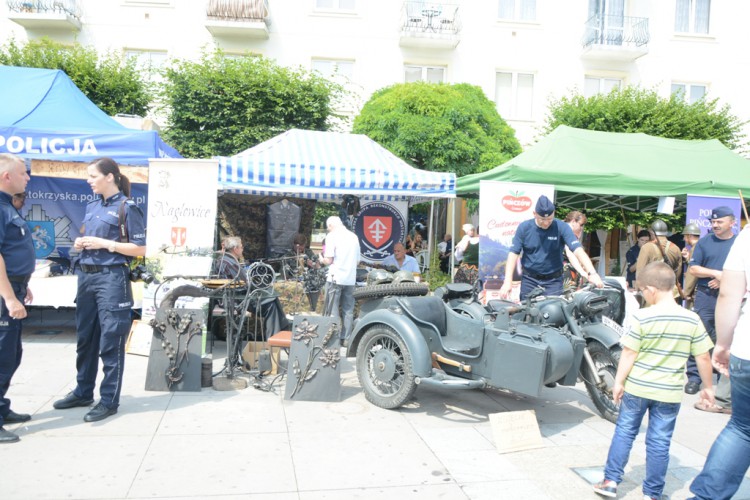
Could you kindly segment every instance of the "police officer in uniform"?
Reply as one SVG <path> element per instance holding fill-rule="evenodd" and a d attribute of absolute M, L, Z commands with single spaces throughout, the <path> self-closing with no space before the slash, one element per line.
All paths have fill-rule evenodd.
<path fill-rule="evenodd" d="M 535 287 L 542 286 L 545 290 L 544 295 L 561 295 L 563 291 L 563 250 L 566 245 L 578 259 L 586 272 L 589 281 L 599 288 L 603 287 L 603 283 L 588 256 L 568 224 L 554 217 L 555 206 L 549 198 L 543 195 L 537 201 L 533 214 L 534 218 L 521 223 L 516 230 L 505 267 L 505 279 L 500 290 L 501 298 L 507 298 L 511 292 L 513 276 L 517 261 L 520 255 L 523 269 L 520 298 L 524 300 Z"/>
<path fill-rule="evenodd" d="M 76 305 L 77 351 L 77 387 L 64 398 L 53 403 L 56 410 L 92 405 L 99 360 L 101 356 L 104 376 L 100 388 L 100 402 L 83 417 L 86 422 L 99 421 L 117 413 L 122 383 L 125 353 L 125 342 L 131 326 L 131 310 L 133 302 L 128 263 L 130 258 L 146 255 L 144 215 L 130 198 L 130 181 L 120 171 L 116 162 L 110 158 L 101 158 L 88 165 L 88 183 L 98 198 L 87 205 L 84 221 L 84 235 L 75 240 L 73 247 L 81 252 L 74 267 L 78 280 Z M 120 221 L 126 229 L 127 241 L 121 235 Z"/>
<path fill-rule="evenodd" d="M 3 153 L 0 157 L 0 443 L 19 442 L 19 436 L 3 428 L 4 424 L 22 423 L 31 419 L 30 415 L 17 413 L 11 410 L 10 405 L 11 401 L 5 397 L 14 373 L 20 365 L 22 354 L 22 320 L 28 315 L 23 303 L 31 303 L 32 295 L 27 285 L 35 266 L 35 254 L 31 235 L 26 223 L 12 203 L 13 194 L 24 191 L 29 180 L 24 161 L 15 155 Z"/>

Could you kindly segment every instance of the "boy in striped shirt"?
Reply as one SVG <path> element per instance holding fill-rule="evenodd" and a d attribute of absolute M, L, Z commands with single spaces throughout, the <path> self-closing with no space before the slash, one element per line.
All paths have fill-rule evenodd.
<path fill-rule="evenodd" d="M 683 394 L 684 370 L 689 355 L 694 355 L 703 384 L 701 397 L 713 403 L 712 370 L 709 351 L 713 346 L 700 319 L 696 314 L 677 305 L 672 294 L 675 278 L 674 270 L 663 262 L 652 262 L 639 273 L 638 282 L 644 298 L 650 306 L 634 313 L 629 332 L 622 337 L 621 342 L 623 348 L 613 390 L 614 401 L 620 404 L 620 412 L 604 470 L 604 480 L 594 486 L 594 492 L 607 497 L 616 497 L 617 485 L 622 479 L 633 442 L 637 435 L 646 411 L 650 414 L 646 436 L 646 475 L 643 485 L 644 499 L 661 499 L 668 465 L 671 439 Z"/>

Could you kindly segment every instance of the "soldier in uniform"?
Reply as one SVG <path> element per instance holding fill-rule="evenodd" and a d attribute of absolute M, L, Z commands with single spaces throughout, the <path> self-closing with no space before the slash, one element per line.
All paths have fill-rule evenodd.
<path fill-rule="evenodd" d="M 662 219 L 657 219 L 652 223 L 651 230 L 656 237 L 642 246 L 636 264 L 636 287 L 638 290 L 638 273 L 646 267 L 646 265 L 652 262 L 666 262 L 673 269 L 678 281 L 682 274 L 682 257 L 680 248 L 667 239 L 668 228 L 666 223 Z M 679 293 L 675 287 L 675 298 L 679 297 Z"/>
<path fill-rule="evenodd" d="M 25 221 L 11 202 L 13 194 L 24 191 L 29 180 L 24 161 L 15 155 L 4 153 L 0 155 L 0 443 L 10 443 L 20 441 L 18 435 L 5 429 L 4 424 L 22 423 L 31 419 L 31 415 L 15 413 L 11 408 L 11 402 L 6 396 L 11 380 L 21 361 L 22 355 L 22 320 L 28 315 L 23 303 L 31 303 L 32 295 L 27 285 L 35 266 L 34 248 L 30 232 Z"/>
<path fill-rule="evenodd" d="M 126 339 L 131 327 L 133 300 L 128 262 L 134 257 L 145 256 L 146 248 L 145 222 L 143 214 L 130 197 L 130 180 L 122 174 L 116 162 L 110 158 L 101 158 L 88 165 L 88 183 L 97 198 L 86 206 L 83 236 L 75 239 L 73 248 L 81 252 L 74 267 L 78 280 L 76 304 L 77 356 L 77 384 L 74 390 L 52 405 L 56 410 L 92 405 L 99 362 L 101 357 L 104 375 L 100 387 L 100 401 L 83 417 L 86 422 L 100 421 L 118 412 L 124 369 Z"/>

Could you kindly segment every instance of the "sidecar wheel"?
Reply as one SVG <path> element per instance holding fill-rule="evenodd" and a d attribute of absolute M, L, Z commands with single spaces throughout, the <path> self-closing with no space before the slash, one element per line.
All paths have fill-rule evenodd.
<path fill-rule="evenodd" d="M 602 344 L 596 341 L 591 341 L 588 345 L 588 349 L 599 374 L 606 386 L 605 388 L 597 387 L 594 382 L 594 378 L 585 360 L 582 361 L 581 370 L 581 374 L 588 393 L 592 401 L 602 417 L 611 422 L 616 423 L 619 412 L 619 407 L 613 402 L 612 391 L 622 349 L 618 346 L 613 346 L 610 350 Z"/>
<path fill-rule="evenodd" d="M 387 409 L 398 408 L 412 396 L 416 389 L 412 358 L 407 346 L 398 334 L 390 327 L 379 325 L 367 330 L 360 342 L 357 351 L 356 363 L 359 382 L 364 391 L 366 399 L 376 406 Z"/>
<path fill-rule="evenodd" d="M 423 296 L 429 294 L 429 286 L 422 283 L 403 282 L 399 284 L 385 284 L 365 286 L 356 288 L 353 292 L 353 297 L 357 300 L 364 300 L 389 296 Z"/>

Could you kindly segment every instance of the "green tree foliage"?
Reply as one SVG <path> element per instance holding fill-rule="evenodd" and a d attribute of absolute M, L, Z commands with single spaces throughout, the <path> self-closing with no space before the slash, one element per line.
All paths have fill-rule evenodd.
<path fill-rule="evenodd" d="M 732 114 L 728 105 L 719 108 L 717 100 L 702 100 L 689 105 L 680 95 L 673 95 L 669 98 L 661 98 L 654 90 L 646 90 L 631 86 L 620 90 L 616 89 L 605 95 L 598 95 L 587 98 L 576 92 L 571 95 L 550 102 L 549 111 L 544 127 L 545 135 L 561 124 L 583 129 L 614 132 L 638 132 L 660 137 L 690 140 L 717 139 L 731 149 L 744 150 L 747 146 L 742 129 L 745 123 Z M 673 231 L 681 231 L 684 224 L 684 213 L 669 215 L 646 212 L 636 212 L 613 209 L 601 209 L 587 212 L 587 230 L 624 228 L 631 223 L 646 228 L 657 218 L 663 219 Z M 566 207 L 558 207 L 557 216 L 561 218 L 571 209 Z"/>
<path fill-rule="evenodd" d="M 206 157 L 235 154 L 290 129 L 329 130 L 329 121 L 334 115 L 333 104 L 343 91 L 339 86 L 303 69 L 296 70 L 280 66 L 267 59 L 260 57 L 228 58 L 220 52 L 204 54 L 200 61 L 175 60 L 165 73 L 163 101 L 169 117 L 165 139 L 187 157 Z"/>
<path fill-rule="evenodd" d="M 515 136 L 514 130 L 499 116 L 493 103 L 489 101 L 479 87 L 466 84 L 447 85 L 416 82 L 390 86 L 375 92 L 354 121 L 353 131 L 368 136 L 414 166 L 426 170 L 455 172 L 458 176 L 488 170 L 501 164 L 521 152 L 521 147 Z"/>
<path fill-rule="evenodd" d="M 98 54 L 95 49 L 78 45 L 68 47 L 46 39 L 30 41 L 22 45 L 12 40 L 0 48 L 0 64 L 15 66 L 54 69 L 59 69 L 65 72 L 82 92 L 95 104 L 107 114 L 114 115 L 119 113 L 145 115 L 152 99 L 152 93 L 136 68 L 135 61 L 126 59 L 116 53 Z"/>
<path fill-rule="evenodd" d="M 550 102 L 549 111 L 544 127 L 544 134 L 549 133 L 561 124 L 583 129 L 613 132 L 638 132 L 660 137 L 693 140 L 717 139 L 731 149 L 740 149 L 747 146 L 742 129 L 745 123 L 731 113 L 728 105 L 719 107 L 718 100 L 701 100 L 689 105 L 679 94 L 674 94 L 669 98 L 662 98 L 653 90 L 648 90 L 630 86 L 621 90 L 615 89 L 611 93 L 585 97 L 577 92 Z"/>

